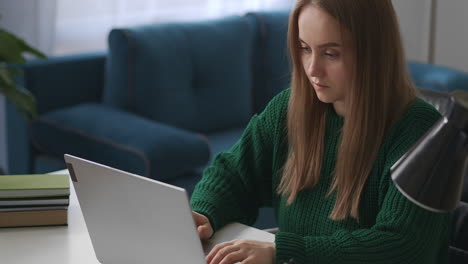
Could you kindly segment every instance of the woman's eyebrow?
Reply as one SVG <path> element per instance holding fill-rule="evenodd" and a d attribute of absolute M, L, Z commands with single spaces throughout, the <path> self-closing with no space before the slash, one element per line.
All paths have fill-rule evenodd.
<path fill-rule="evenodd" d="M 319 45 L 319 48 L 324 48 L 334 47 L 338 47 L 342 46 L 338 43 L 334 42 L 330 42 L 326 43 Z"/>
<path fill-rule="evenodd" d="M 318 48 L 323 49 L 323 48 L 336 47 L 341 47 L 341 44 L 340 44 L 336 42 L 326 42 L 328 43 L 324 43 L 318 46 Z M 299 37 L 299 41 L 304 44 L 307 45 L 308 45 L 307 43 L 300 38 Z"/>

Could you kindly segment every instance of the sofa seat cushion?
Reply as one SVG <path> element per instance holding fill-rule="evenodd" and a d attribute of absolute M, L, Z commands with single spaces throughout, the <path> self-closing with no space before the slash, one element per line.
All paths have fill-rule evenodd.
<path fill-rule="evenodd" d="M 31 139 L 38 152 L 63 158 L 63 154 L 67 153 L 108 165 L 120 169 L 148 177 L 161 180 L 173 178 L 206 164 L 209 158 L 209 147 L 206 140 L 203 136 L 165 125 L 125 112 L 99 104 L 82 104 L 44 114 L 31 123 Z"/>
<path fill-rule="evenodd" d="M 218 153 L 228 151 L 241 137 L 245 128 L 246 127 L 238 127 L 238 128 L 222 131 L 211 133 L 206 135 L 209 143 L 211 156 L 210 161 L 210 165 Z"/>
<path fill-rule="evenodd" d="M 107 85 L 104 91 L 104 102 L 136 113 L 149 119 L 192 131 L 208 133 L 212 131 L 236 127 L 247 122 L 252 113 L 252 74 L 251 65 L 253 30 L 245 18 L 238 16 L 233 16 L 209 21 L 181 23 L 158 24 L 111 30 L 109 37 L 109 49 L 107 73 Z"/>

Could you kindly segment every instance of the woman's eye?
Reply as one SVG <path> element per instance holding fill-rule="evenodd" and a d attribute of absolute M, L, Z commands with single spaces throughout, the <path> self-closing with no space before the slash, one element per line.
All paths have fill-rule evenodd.
<path fill-rule="evenodd" d="M 332 52 L 324 52 L 324 55 L 330 58 L 336 58 L 340 55 L 339 54 Z"/>
<path fill-rule="evenodd" d="M 303 51 L 308 52 L 310 51 L 310 48 L 309 47 L 302 46 L 299 48 Z"/>

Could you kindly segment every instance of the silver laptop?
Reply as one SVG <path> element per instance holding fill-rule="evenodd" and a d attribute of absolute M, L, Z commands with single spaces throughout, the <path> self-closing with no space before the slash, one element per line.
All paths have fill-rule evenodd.
<path fill-rule="evenodd" d="M 205 256 L 216 243 L 237 239 L 250 239 L 273 242 L 275 236 L 267 232 L 236 223 L 230 224 L 216 233 L 214 237 L 202 245 L 199 238 L 192 215 L 187 193 L 184 189 L 116 169 L 100 164 L 66 154 L 65 159 L 94 249 L 96 255 L 99 261 L 106 264 L 131 263 L 145 263 L 206 264 Z"/>
<path fill-rule="evenodd" d="M 201 264 L 206 263 L 205 256 L 200 240 L 196 231 L 186 190 L 150 179 L 132 174 L 66 154 L 65 158 L 76 193 L 90 236 L 97 258 L 102 263 L 182 263 L 190 263 Z"/>

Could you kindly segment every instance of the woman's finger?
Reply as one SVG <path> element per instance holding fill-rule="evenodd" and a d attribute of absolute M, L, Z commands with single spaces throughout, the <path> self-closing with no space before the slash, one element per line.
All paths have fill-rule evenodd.
<path fill-rule="evenodd" d="M 197 232 L 201 240 L 205 240 L 210 238 L 213 234 L 213 230 L 209 221 L 207 217 L 201 214 L 192 211 L 192 215 L 196 226 Z"/>
<path fill-rule="evenodd" d="M 220 264 L 222 260 L 226 258 L 227 255 L 237 252 L 240 250 L 240 247 L 236 245 L 232 244 L 234 245 L 228 245 L 218 250 L 216 254 L 211 261 L 208 261 L 208 264 Z"/>
<path fill-rule="evenodd" d="M 211 249 L 210 253 L 206 256 L 206 260 L 208 264 L 210 264 L 213 259 L 218 253 L 221 250 L 225 247 L 230 246 L 234 244 L 234 241 L 229 241 L 217 245 Z"/>
<path fill-rule="evenodd" d="M 232 252 L 225 256 L 221 262 L 219 263 L 222 264 L 232 264 L 244 261 L 244 259 L 247 259 L 246 253 L 244 251 L 240 250 L 237 251 L 233 252 Z"/>
<path fill-rule="evenodd" d="M 197 227 L 197 231 L 199 235 L 200 239 L 205 240 L 210 238 L 212 232 L 211 231 L 208 225 L 209 224 L 205 224 Z"/>
<path fill-rule="evenodd" d="M 207 222 L 208 221 L 207 217 L 203 215 L 196 212 L 193 212 L 192 210 L 192 214 L 196 224 L 198 225 L 196 226 L 201 225 Z"/>

